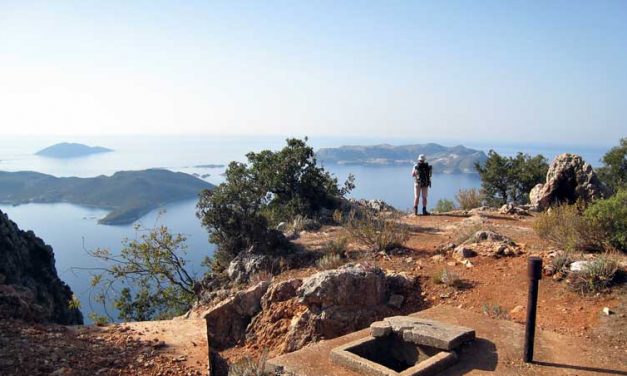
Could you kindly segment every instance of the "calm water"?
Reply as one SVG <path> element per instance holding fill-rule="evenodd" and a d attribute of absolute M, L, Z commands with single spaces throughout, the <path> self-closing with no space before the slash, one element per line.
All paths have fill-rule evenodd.
<path fill-rule="evenodd" d="M 203 164 L 226 164 L 232 160 L 245 161 L 245 153 L 252 150 L 277 149 L 283 145 L 284 137 L 142 137 L 101 137 L 93 138 L 43 137 L 30 138 L 18 137 L 6 137 L 0 140 L 0 170 L 9 171 L 31 170 L 59 176 L 73 176 L 86 177 L 104 174 L 109 175 L 120 170 L 133 170 L 158 167 L 190 173 L 211 174 L 205 180 L 215 184 L 222 182 L 223 168 L 204 169 L 192 167 Z M 132 226 L 106 226 L 97 224 L 97 220 L 105 215 L 106 211 L 67 204 L 30 204 L 17 206 L 0 206 L 22 229 L 32 230 L 54 248 L 58 273 L 70 286 L 82 302 L 85 315 L 92 310 L 89 305 L 89 272 L 81 269 L 101 266 L 85 253 L 85 249 L 106 248 L 118 250 L 123 239 L 137 236 Z M 351 173 L 355 174 L 357 186 L 351 196 L 358 198 L 381 198 L 399 209 L 408 210 L 413 204 L 413 181 L 410 175 L 411 167 L 332 166 L 325 166 L 342 181 Z M 163 214 L 153 211 L 138 221 L 149 227 L 157 223 L 167 225 L 171 230 L 188 236 L 188 258 L 195 272 L 201 273 L 200 261 L 213 252 L 214 246 L 208 243 L 208 235 L 195 216 L 195 200 L 168 205 Z M 34 152 L 52 144 L 65 141 L 110 147 L 116 152 L 69 160 L 58 160 L 34 156 Z M 607 148 L 571 148 L 505 145 L 506 146 L 472 146 L 484 150 L 492 148 L 503 154 L 509 155 L 522 151 L 532 154 L 541 153 L 550 159 L 563 152 L 577 152 L 595 166 Z M 430 208 L 441 198 L 453 199 L 459 189 L 480 187 L 478 175 L 451 175 L 435 174 L 429 200 Z M 309 140 L 314 147 L 331 147 L 346 144 L 372 144 L 382 142 L 391 142 L 397 144 L 414 142 L 407 140 L 383 140 L 322 138 Z M 102 314 L 100 307 L 94 305 L 94 310 Z"/>

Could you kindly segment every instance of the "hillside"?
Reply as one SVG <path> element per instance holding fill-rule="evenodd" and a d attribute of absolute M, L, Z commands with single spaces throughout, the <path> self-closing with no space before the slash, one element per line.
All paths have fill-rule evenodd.
<path fill-rule="evenodd" d="M 72 158 L 88 156 L 88 155 L 112 152 L 113 150 L 104 147 L 96 146 L 92 146 L 76 143 L 59 143 L 45 148 L 35 153 L 35 155 L 53 158 Z"/>
<path fill-rule="evenodd" d="M 434 173 L 475 173 L 474 164 L 477 162 L 481 163 L 488 158 L 483 151 L 467 148 L 461 145 L 450 147 L 430 143 L 426 144 L 403 145 L 399 146 L 384 144 L 365 146 L 343 146 L 336 148 L 323 148 L 317 151 L 316 156 L 319 161 L 328 164 L 379 166 L 412 165 L 419 154 L 425 154 L 429 163 L 433 165 Z"/>
<path fill-rule="evenodd" d="M 139 171 L 121 171 L 109 176 L 101 176 L 90 178 L 64 177 L 60 178 L 36 172 L 0 172 L 0 203 L 14 205 L 28 203 L 50 203 L 65 202 L 74 204 L 111 210 L 109 214 L 98 222 L 102 224 L 117 225 L 131 223 L 150 211 L 168 203 L 194 198 L 204 189 L 211 189 L 213 185 L 187 174 L 158 169 L 150 169 Z"/>

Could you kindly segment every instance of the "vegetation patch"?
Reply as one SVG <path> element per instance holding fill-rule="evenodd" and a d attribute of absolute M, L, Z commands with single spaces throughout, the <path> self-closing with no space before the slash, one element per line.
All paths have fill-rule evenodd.
<path fill-rule="evenodd" d="M 464 210 L 468 210 L 482 206 L 484 201 L 484 196 L 479 189 L 474 188 L 470 189 L 460 189 L 456 195 L 456 199 L 460 206 Z"/>
<path fill-rule="evenodd" d="M 453 201 L 445 199 L 439 199 L 436 204 L 435 208 L 434 209 L 436 212 L 443 213 L 449 212 L 455 209 L 455 206 Z"/>
<path fill-rule="evenodd" d="M 451 271 L 446 268 L 443 268 L 436 272 L 432 277 L 433 282 L 437 284 L 443 284 L 447 286 L 452 288 L 459 289 L 463 287 L 464 283 L 462 279 L 455 273 Z"/>
<path fill-rule="evenodd" d="M 375 251 L 388 251 L 393 249 L 402 247 L 404 242 L 409 238 L 409 230 L 406 226 L 398 221 L 398 216 L 393 216 L 386 218 L 382 218 L 369 211 L 365 210 L 358 213 L 354 211 L 350 212 L 345 222 L 345 226 L 352 238 L 368 246 Z"/>
<path fill-rule="evenodd" d="M 619 269 L 617 259 L 609 254 L 604 254 L 586 264 L 581 271 L 571 272 L 568 278 L 568 282 L 571 288 L 583 294 L 592 294 L 606 291 L 613 283 Z"/>

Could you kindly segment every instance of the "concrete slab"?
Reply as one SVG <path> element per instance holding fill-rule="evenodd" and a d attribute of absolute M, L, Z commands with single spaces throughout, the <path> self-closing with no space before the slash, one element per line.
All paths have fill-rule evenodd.
<path fill-rule="evenodd" d="M 569 337 L 538 329 L 536 333 L 535 364 L 528 364 L 521 362 L 524 333 L 524 326 L 510 321 L 491 319 L 484 315 L 442 305 L 412 315 L 410 316 L 440 321 L 456 325 L 466 326 L 474 329 L 477 337 L 471 345 L 463 345 L 458 350 L 459 361 L 439 374 L 448 376 L 459 375 L 484 375 L 488 374 L 505 375 L 627 375 L 627 353 L 622 349 L 605 349 L 592 346 L 582 338 Z M 371 330 L 368 328 L 345 336 L 313 344 L 301 350 L 272 359 L 268 361 L 269 368 L 281 367 L 298 376 L 359 376 L 359 373 L 333 363 L 330 355 L 332 348 L 369 336 Z"/>
<path fill-rule="evenodd" d="M 406 341 L 419 345 L 429 346 L 448 351 L 456 348 L 465 342 L 471 341 L 475 339 L 475 332 L 473 329 L 457 325 L 417 317 L 403 316 L 386 317 L 382 322 L 377 322 L 371 325 L 371 334 L 375 337 L 381 337 L 387 335 L 384 326 L 388 327 L 395 333 Z"/>

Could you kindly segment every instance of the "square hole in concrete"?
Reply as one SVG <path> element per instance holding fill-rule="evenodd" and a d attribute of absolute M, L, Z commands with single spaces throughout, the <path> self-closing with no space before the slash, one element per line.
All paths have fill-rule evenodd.
<path fill-rule="evenodd" d="M 338 347 L 332 350 L 331 355 L 332 361 L 343 366 L 363 374 L 374 376 L 395 376 L 434 375 L 456 362 L 457 357 L 454 353 L 427 346 L 417 345 L 405 341 L 395 335 L 376 338 L 367 337 Z"/>

